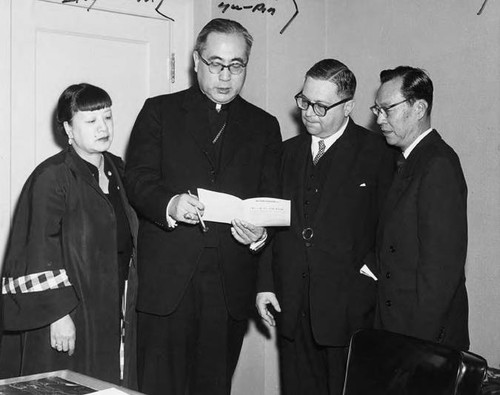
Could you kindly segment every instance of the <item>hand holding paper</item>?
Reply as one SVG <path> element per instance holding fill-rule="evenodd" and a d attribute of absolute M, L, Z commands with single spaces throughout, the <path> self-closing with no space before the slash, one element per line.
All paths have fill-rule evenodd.
<path fill-rule="evenodd" d="M 205 208 L 203 219 L 207 221 L 226 223 L 230 224 L 233 219 L 240 219 L 256 226 L 266 227 L 267 226 L 290 226 L 290 200 L 261 197 L 243 200 L 235 196 L 231 195 L 198 188 L 198 196 L 200 201 L 204 204 Z"/>

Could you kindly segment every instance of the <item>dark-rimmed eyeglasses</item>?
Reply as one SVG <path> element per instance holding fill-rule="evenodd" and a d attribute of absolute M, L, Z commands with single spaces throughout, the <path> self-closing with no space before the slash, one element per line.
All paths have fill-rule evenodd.
<path fill-rule="evenodd" d="M 213 74 L 220 74 L 226 67 L 232 75 L 237 75 L 241 74 L 247 65 L 239 62 L 235 62 L 228 64 L 230 65 L 225 65 L 219 62 L 210 62 L 207 60 L 205 60 L 200 54 L 199 57 L 204 64 L 208 66 L 209 72 Z"/>
<path fill-rule="evenodd" d="M 382 107 L 377 105 L 376 104 L 370 107 L 370 109 L 374 115 L 378 117 L 378 116 L 382 115 L 385 117 L 389 116 L 388 115 L 388 111 L 389 111 L 397 106 L 406 102 L 411 99 L 405 99 L 405 100 L 395 103 L 391 105 Z"/>
<path fill-rule="evenodd" d="M 314 112 L 318 117 L 324 117 L 329 110 L 352 99 L 352 97 L 346 98 L 329 106 L 327 106 L 317 103 L 312 102 L 301 93 L 303 92 L 299 92 L 295 97 L 297 107 L 302 110 L 306 111 L 311 105 Z"/>

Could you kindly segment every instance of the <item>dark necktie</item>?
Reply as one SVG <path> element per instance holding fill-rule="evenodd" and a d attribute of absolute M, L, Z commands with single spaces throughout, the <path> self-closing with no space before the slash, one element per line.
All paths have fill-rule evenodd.
<path fill-rule="evenodd" d="M 402 153 L 400 153 L 396 161 L 397 169 L 397 173 L 400 174 L 403 170 L 406 160 L 406 159 Z"/>
<path fill-rule="evenodd" d="M 313 164 L 316 165 L 320 159 L 324 154 L 326 149 L 325 141 L 322 139 L 318 142 L 319 147 L 318 151 L 316 155 L 313 160 Z"/>

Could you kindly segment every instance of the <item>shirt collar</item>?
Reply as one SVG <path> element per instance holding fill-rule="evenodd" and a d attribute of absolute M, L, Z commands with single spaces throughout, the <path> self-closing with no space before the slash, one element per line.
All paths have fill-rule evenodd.
<path fill-rule="evenodd" d="M 349 121 L 349 117 L 348 116 L 346 120 L 344 123 L 339 129 L 338 131 L 331 135 L 325 138 L 321 138 L 316 136 L 310 136 L 312 137 L 311 144 L 311 148 L 313 156 L 313 158 L 318 150 L 318 141 L 323 140 L 325 144 L 325 152 L 342 136 L 346 128 Z"/>
<path fill-rule="evenodd" d="M 419 142 L 433 130 L 434 129 L 430 128 L 428 129 L 418 136 L 408 148 L 402 152 L 406 160 L 410 154 Z"/>

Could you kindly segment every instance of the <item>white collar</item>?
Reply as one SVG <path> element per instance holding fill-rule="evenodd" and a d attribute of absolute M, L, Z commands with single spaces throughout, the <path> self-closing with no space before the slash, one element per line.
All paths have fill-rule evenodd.
<path fill-rule="evenodd" d="M 313 157 L 315 156 L 318 150 L 318 141 L 323 140 L 325 144 L 325 152 L 341 137 L 345 130 L 349 121 L 349 117 L 348 116 L 346 120 L 344 123 L 339 129 L 338 131 L 331 135 L 325 138 L 321 138 L 316 136 L 310 136 L 312 137 L 311 144 L 311 151 L 313 155 Z"/>
<path fill-rule="evenodd" d="M 411 152 L 422 139 L 430 133 L 430 132 L 434 129 L 430 128 L 428 129 L 418 136 L 408 148 L 402 152 L 405 159 L 407 159 Z"/>

